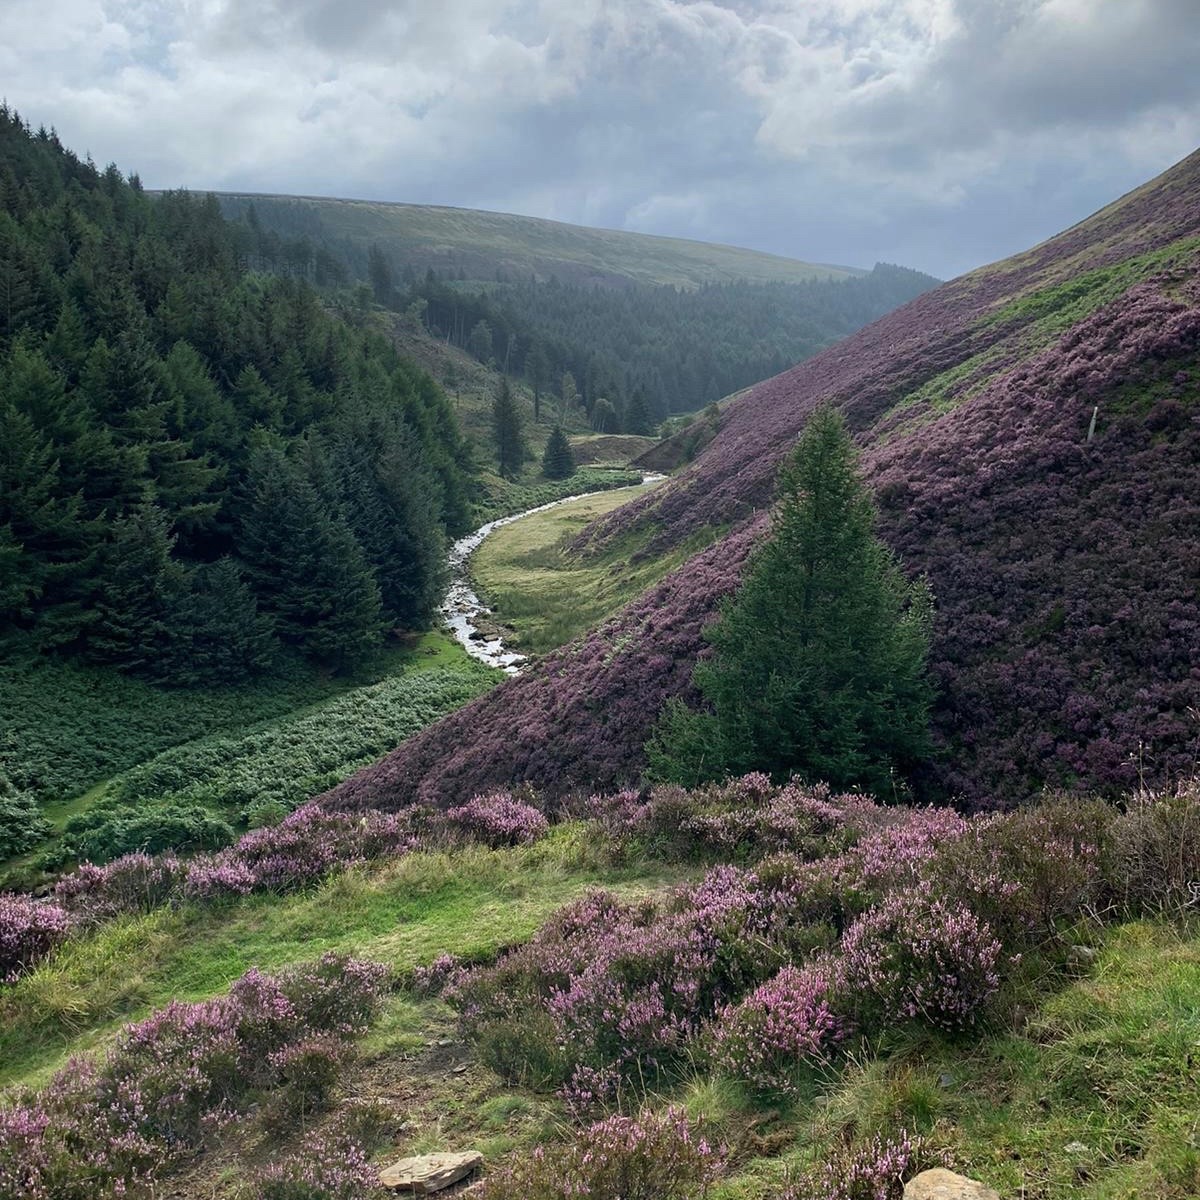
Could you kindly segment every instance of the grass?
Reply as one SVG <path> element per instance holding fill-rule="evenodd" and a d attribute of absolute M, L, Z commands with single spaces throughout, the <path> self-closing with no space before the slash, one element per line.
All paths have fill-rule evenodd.
<path fill-rule="evenodd" d="M 1200 1194 L 1200 1119 L 1194 1102 L 1200 1075 L 1200 936 L 1165 924 L 1138 922 L 1109 928 L 1098 942 L 1099 954 L 1083 975 L 1052 994 L 1028 997 L 1028 1008 L 1011 1033 L 997 1028 L 981 1038 L 904 1040 L 897 1036 L 882 1055 L 868 1055 L 846 1066 L 814 1101 L 767 1110 L 729 1082 L 700 1077 L 682 1090 L 682 1100 L 694 1114 L 706 1116 L 733 1139 L 757 1125 L 741 1168 L 717 1189 L 714 1200 L 767 1200 L 786 1176 L 827 1158 L 835 1144 L 906 1130 L 922 1134 L 961 1173 L 983 1181 L 1003 1195 L 1032 1200 L 1179 1200 Z M 777 1153 L 755 1156 L 755 1141 Z"/>
<path fill-rule="evenodd" d="M 600 555 L 581 556 L 570 551 L 569 543 L 588 523 L 630 501 L 634 493 L 617 492 L 588 497 L 529 517 L 497 530 L 481 546 L 471 560 L 471 573 L 481 597 L 494 609 L 495 619 L 514 630 L 513 643 L 527 653 L 544 653 L 593 628 L 708 543 L 712 535 L 705 531 L 664 555 L 635 558 L 635 553 L 653 533 L 652 529 L 613 544 Z"/>
<path fill-rule="evenodd" d="M 683 878 L 681 872 L 655 863 L 614 870 L 598 858 L 579 826 L 562 826 L 534 847 L 502 851 L 468 848 L 449 853 L 417 853 L 371 871 L 350 871 L 333 877 L 313 891 L 286 897 L 256 896 L 225 905 L 170 908 L 112 922 L 65 945 L 59 953 L 0 994 L 0 1084 L 40 1083 L 70 1055 L 97 1048 L 127 1020 L 139 1018 L 174 999 L 195 1000 L 219 993 L 253 964 L 268 969 L 315 957 L 328 950 L 351 951 L 389 964 L 402 973 L 447 951 L 469 959 L 483 959 L 527 938 L 554 910 L 597 885 L 632 897 Z"/>

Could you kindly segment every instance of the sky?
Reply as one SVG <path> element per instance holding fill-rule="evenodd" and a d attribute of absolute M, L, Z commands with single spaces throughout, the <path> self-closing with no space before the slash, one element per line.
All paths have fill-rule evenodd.
<path fill-rule="evenodd" d="M 31 124 L 53 126 L 70 149 L 139 174 L 147 187 L 293 193 L 456 205 L 747 246 L 800 259 L 868 267 L 878 260 L 909 265 L 946 278 L 1040 242 L 1149 178 L 1200 146 L 1200 0 L 478 0 L 0 0 L 0 91 Z"/>

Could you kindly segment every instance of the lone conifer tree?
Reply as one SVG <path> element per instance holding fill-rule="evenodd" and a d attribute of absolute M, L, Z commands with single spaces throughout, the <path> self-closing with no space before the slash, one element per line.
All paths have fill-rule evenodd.
<path fill-rule="evenodd" d="M 500 473 L 508 478 L 514 477 L 519 473 L 525 457 L 525 445 L 523 437 L 521 416 L 507 379 L 503 378 L 493 405 L 492 418 Z"/>
<path fill-rule="evenodd" d="M 813 416 L 782 474 L 779 503 L 771 539 L 754 554 L 741 587 L 706 633 L 713 655 L 697 665 L 693 678 L 708 710 L 693 712 L 676 699 L 667 707 L 647 748 L 652 775 L 687 785 L 755 769 L 782 780 L 793 774 L 839 787 L 862 786 L 888 796 L 893 771 L 903 772 L 929 753 L 928 712 L 933 694 L 925 672 L 933 604 L 925 581 L 907 582 L 890 551 L 874 534 L 875 509 L 857 470 L 857 454 L 839 416 L 828 408 Z"/>
<path fill-rule="evenodd" d="M 556 425 L 552 431 L 544 452 L 542 468 L 545 476 L 550 479 L 561 479 L 571 477 L 576 472 L 576 465 L 570 445 L 560 426 Z"/>

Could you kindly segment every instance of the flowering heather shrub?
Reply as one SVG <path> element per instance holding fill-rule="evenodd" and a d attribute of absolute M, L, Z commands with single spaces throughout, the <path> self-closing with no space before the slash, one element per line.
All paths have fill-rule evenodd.
<path fill-rule="evenodd" d="M 249 1200 L 353 1200 L 383 1194 L 378 1185 L 378 1175 L 369 1163 L 363 1146 L 354 1138 L 341 1134 L 330 1135 L 318 1133 L 309 1135 L 304 1141 L 297 1155 L 284 1162 L 272 1165 L 255 1173 L 250 1179 Z"/>
<path fill-rule="evenodd" d="M 662 1113 L 644 1111 L 636 1117 L 612 1116 L 577 1133 L 567 1146 L 535 1149 L 530 1156 L 488 1176 L 482 1187 L 479 1200 L 557 1200 L 571 1196 L 586 1196 L 594 1200 L 702 1200 L 720 1167 L 721 1156 L 688 1121 L 682 1110 L 671 1108 Z"/>
<path fill-rule="evenodd" d="M 185 864 L 172 854 L 153 856 L 143 853 L 134 853 L 117 858 L 103 866 L 86 863 L 57 882 L 54 895 L 64 906 L 84 920 L 92 922 L 122 913 L 147 912 L 171 899 L 177 892 L 186 874 Z"/>
<path fill-rule="evenodd" d="M 423 810 L 413 809 L 397 814 L 372 813 L 360 815 L 329 811 L 310 803 L 290 814 L 277 825 L 251 831 L 231 847 L 214 855 L 200 856 L 189 863 L 183 892 L 189 899 L 216 899 L 262 891 L 284 893 L 315 883 L 333 871 L 375 859 L 405 854 L 419 846 L 419 832 L 426 819 Z"/>
<path fill-rule="evenodd" d="M 446 814 L 447 825 L 453 831 L 494 848 L 505 846 L 528 845 L 540 839 L 550 828 L 545 816 L 531 805 L 515 799 L 508 793 L 497 792 L 474 797 L 464 805 L 450 809 Z"/>
<path fill-rule="evenodd" d="M 291 1085 L 302 1089 L 303 1107 L 312 1107 L 316 1076 L 326 1091 L 329 1082 L 316 1048 L 326 1060 L 345 1054 L 347 1041 L 361 1032 L 380 1004 L 385 967 L 330 954 L 316 962 L 269 977 L 253 969 L 234 984 L 227 996 L 196 1004 L 174 1002 L 144 1021 L 128 1026 L 100 1062 L 74 1060 L 40 1093 L 19 1095 L 0 1111 L 0 1129 L 12 1134 L 0 1140 L 0 1181 L 21 1180 L 25 1191 L 12 1193 L 41 1200 L 79 1200 L 122 1195 L 142 1184 L 174 1156 L 196 1148 L 261 1094 L 284 1095 Z"/>
<path fill-rule="evenodd" d="M 561 910 L 526 944 L 491 966 L 468 971 L 446 994 L 459 1011 L 465 1031 L 479 1042 L 481 1055 L 499 1072 L 513 1078 L 565 1084 L 568 1101 L 578 1110 L 609 1099 L 622 1080 L 645 1079 L 671 1067 L 708 1016 L 780 967 L 786 955 L 764 899 L 756 892 L 754 875 L 725 866 L 711 871 L 699 884 L 677 890 L 663 906 L 624 904 L 599 891 Z"/>
<path fill-rule="evenodd" d="M 1112 839 L 1114 850 L 1113 886 L 1118 897 L 1129 910 L 1139 912 L 1180 914 L 1200 907 L 1200 780 L 1194 779 L 1173 790 L 1156 795 L 1139 794 L 1126 812 L 1113 821 Z"/>
<path fill-rule="evenodd" d="M 715 1060 L 729 1074 L 765 1091 L 789 1091 L 794 1085 L 800 1067 L 828 1062 L 852 1031 L 852 1024 L 843 1013 L 848 1006 L 842 996 L 838 965 L 833 960 L 799 968 L 788 966 L 737 1004 L 726 1007 L 716 1018 Z"/>
<path fill-rule="evenodd" d="M 465 969 L 460 959 L 452 954 L 442 951 L 428 966 L 418 966 L 413 969 L 410 989 L 419 995 L 428 997 L 439 996 L 458 979 Z"/>
<path fill-rule="evenodd" d="M 778 1200 L 901 1200 L 905 1180 L 917 1172 L 924 1148 L 920 1140 L 902 1132 L 898 1138 L 885 1140 L 878 1135 L 871 1141 L 853 1148 L 840 1150 L 807 1179 L 789 1188 L 780 1196 Z"/>
<path fill-rule="evenodd" d="M 71 916 L 56 902 L 36 899 L 24 894 L 0 894 L 0 982 L 10 983 L 66 938 L 72 927 Z"/>
<path fill-rule="evenodd" d="M 1001 946 L 988 927 L 964 906 L 929 900 L 918 894 L 894 894 L 858 920 L 845 933 L 842 940 L 845 987 L 868 1016 L 878 1013 L 885 1022 L 919 1019 L 952 1031 L 974 1025 L 984 1005 L 999 988 Z"/>
<path fill-rule="evenodd" d="M 965 905 L 1009 945 L 1048 933 L 1060 920 L 1075 920 L 1082 911 L 1104 899 L 1113 809 L 1102 802 L 1059 800 L 1024 810 L 972 820 L 961 837 L 933 848 L 920 872 L 923 889 L 947 902 Z"/>

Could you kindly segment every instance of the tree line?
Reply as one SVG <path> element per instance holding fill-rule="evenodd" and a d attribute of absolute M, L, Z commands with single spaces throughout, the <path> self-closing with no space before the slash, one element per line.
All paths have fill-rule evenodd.
<path fill-rule="evenodd" d="M 298 657 L 335 669 L 350 668 L 372 653 L 388 629 L 426 624 L 440 591 L 444 539 L 469 525 L 473 464 L 444 397 L 432 379 L 402 359 L 384 338 L 329 315 L 300 265 L 268 274 L 252 269 L 261 247 L 287 246 L 268 231 L 225 221 L 214 197 L 145 193 L 138 179 L 78 158 L 45 129 L 34 131 L 7 107 L 0 107 L 0 649 L 56 650 L 176 683 L 237 680 Z"/>

